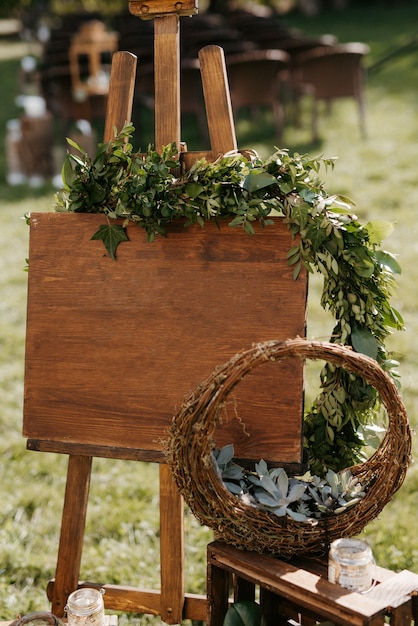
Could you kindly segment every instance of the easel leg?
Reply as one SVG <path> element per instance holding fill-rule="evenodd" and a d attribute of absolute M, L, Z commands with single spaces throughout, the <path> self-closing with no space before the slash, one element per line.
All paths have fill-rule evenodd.
<path fill-rule="evenodd" d="M 183 499 L 176 489 L 169 466 L 162 464 L 160 468 L 160 519 L 161 583 L 161 605 L 160 609 L 161 619 L 168 624 L 178 624 L 183 620 L 184 597 L 184 534 L 183 521 L 184 517 L 183 510 L 184 505 Z"/>
<path fill-rule="evenodd" d="M 224 53 L 222 47 L 211 45 L 200 49 L 199 56 L 203 89 L 211 147 L 214 158 L 233 150 L 237 150 L 237 145 L 226 68 Z"/>
<path fill-rule="evenodd" d="M 69 456 L 66 488 L 57 565 L 51 612 L 58 617 L 64 616 L 64 610 L 68 595 L 78 587 L 79 574 L 80 568 L 84 535 L 91 473 L 92 457 L 86 456 Z"/>

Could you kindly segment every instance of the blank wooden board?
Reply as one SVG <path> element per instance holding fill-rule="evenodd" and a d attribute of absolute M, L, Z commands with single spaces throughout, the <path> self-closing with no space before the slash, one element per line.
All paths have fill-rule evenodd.
<path fill-rule="evenodd" d="M 213 224 L 185 228 L 183 222 L 170 225 L 167 237 L 148 244 L 144 230 L 132 224 L 127 228 L 130 241 L 119 245 L 116 262 L 107 255 L 102 242 L 90 239 L 106 218 L 100 215 L 40 213 L 31 215 L 23 436 L 30 439 L 150 451 L 152 459 L 161 460 L 167 429 L 185 396 L 231 356 L 257 342 L 305 335 L 307 280 L 304 272 L 294 281 L 285 256 L 293 242 L 282 219 L 276 219 L 274 225 L 262 229 L 257 225 L 253 237 L 223 222 L 220 230 Z M 291 360 L 263 365 L 252 371 L 229 397 L 222 427 L 216 432 L 216 445 L 234 444 L 237 457 L 299 463 L 302 455 L 303 363 Z"/>

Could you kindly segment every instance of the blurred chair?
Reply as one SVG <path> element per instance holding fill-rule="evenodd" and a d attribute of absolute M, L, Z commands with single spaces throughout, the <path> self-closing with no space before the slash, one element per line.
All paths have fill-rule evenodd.
<path fill-rule="evenodd" d="M 369 47 L 362 43 L 349 43 L 315 49 L 299 55 L 293 67 L 292 74 L 292 86 L 294 91 L 295 107 L 300 107 L 300 99 L 303 94 L 309 94 L 312 98 L 312 130 L 313 140 L 318 140 L 318 119 L 319 101 L 325 101 L 329 112 L 331 103 L 334 99 L 351 97 L 356 100 L 358 108 L 360 129 L 362 137 L 366 138 L 365 107 L 364 89 L 365 85 L 365 70 L 363 64 L 364 57 L 369 53 Z"/>
<path fill-rule="evenodd" d="M 283 87 L 288 78 L 290 70 L 289 56 L 286 52 L 278 50 L 252 50 L 226 55 L 226 61 L 229 86 L 232 106 L 234 113 L 240 109 L 248 109 L 255 118 L 262 107 L 268 107 L 273 110 L 277 136 L 280 140 L 282 135 L 284 123 L 284 111 L 282 93 Z M 180 87 L 182 115 L 193 115 L 197 120 L 201 141 L 207 141 L 208 133 L 203 96 L 199 58 L 187 58 L 182 61 Z M 139 102 L 150 109 L 154 110 L 154 86 L 153 65 L 150 64 L 139 68 L 136 86 L 136 96 Z"/>
<path fill-rule="evenodd" d="M 244 39 L 239 31 L 230 27 L 223 16 L 218 14 L 205 13 L 194 16 L 192 20 L 188 17 L 181 18 L 181 56 L 183 60 L 192 59 L 197 59 L 200 49 L 208 45 L 218 45 L 222 47 L 226 55 L 242 52 L 256 48 L 255 44 Z"/>
<path fill-rule="evenodd" d="M 280 50 L 256 50 L 248 52 L 226 56 L 226 62 L 232 107 L 234 112 L 245 108 L 250 110 L 254 117 L 262 107 L 269 107 L 273 109 L 277 138 L 281 139 L 284 123 L 284 111 L 282 99 L 282 89 L 288 78 L 290 65 L 288 53 Z"/>

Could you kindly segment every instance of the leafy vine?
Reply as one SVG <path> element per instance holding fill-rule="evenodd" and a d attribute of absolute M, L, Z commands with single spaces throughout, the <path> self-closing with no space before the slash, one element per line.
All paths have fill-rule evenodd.
<path fill-rule="evenodd" d="M 391 331 L 404 329 L 402 317 L 390 302 L 396 274 L 401 272 L 395 256 L 381 249 L 381 242 L 391 231 L 392 225 L 379 220 L 362 224 L 352 212 L 354 204 L 345 196 L 328 194 L 319 176 L 320 167 L 334 167 L 333 159 L 313 158 L 279 149 L 265 161 L 253 153 L 232 153 L 224 155 L 213 162 L 198 159 L 188 171 L 182 172 L 175 145 L 164 146 L 160 155 L 150 146 L 145 154 L 134 153 L 130 139 L 135 128 L 129 124 L 108 143 L 99 145 L 96 156 L 91 160 L 82 148 L 71 142 L 80 155 L 68 153 L 63 168 L 64 187 L 56 195 L 54 209 L 58 211 L 100 213 L 109 218 L 91 238 L 102 240 L 111 257 L 115 258 L 118 245 L 128 239 L 125 227 L 130 220 L 145 230 L 149 241 L 166 234 L 166 225 L 182 217 L 187 225 L 228 219 L 230 227 L 241 227 L 249 234 L 254 234 L 254 222 L 265 228 L 272 214 L 282 216 L 296 242 L 287 253 L 296 280 L 303 265 L 310 272 L 319 272 L 323 279 L 321 306 L 332 314 L 335 322 L 330 341 L 346 345 L 375 359 L 395 377 L 397 364 L 386 350 L 385 342 Z M 373 429 L 379 403 L 375 390 L 359 377 L 327 362 L 320 373 L 321 392 L 305 415 L 304 436 L 314 474 L 324 475 L 328 469 L 338 471 L 363 460 L 367 429 Z M 113 218 L 125 218 L 123 225 L 113 223 Z"/>

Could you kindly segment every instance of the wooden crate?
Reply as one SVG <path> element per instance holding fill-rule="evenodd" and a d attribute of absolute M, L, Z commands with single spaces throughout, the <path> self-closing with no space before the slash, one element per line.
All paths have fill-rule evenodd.
<path fill-rule="evenodd" d="M 232 576 L 235 601 L 255 601 L 255 588 L 259 587 L 259 600 L 266 626 L 284 626 L 300 624 L 310 626 L 328 620 L 336 626 L 382 626 L 386 623 L 396 626 L 411 626 L 418 618 L 417 609 L 418 575 L 408 571 L 397 573 L 376 566 L 374 589 L 365 594 L 357 593 L 327 581 L 327 561 L 303 557 L 287 561 L 252 552 L 247 552 L 219 542 L 214 542 L 208 546 L 208 600 L 206 626 L 222 626 L 229 602 L 230 583 Z"/>

